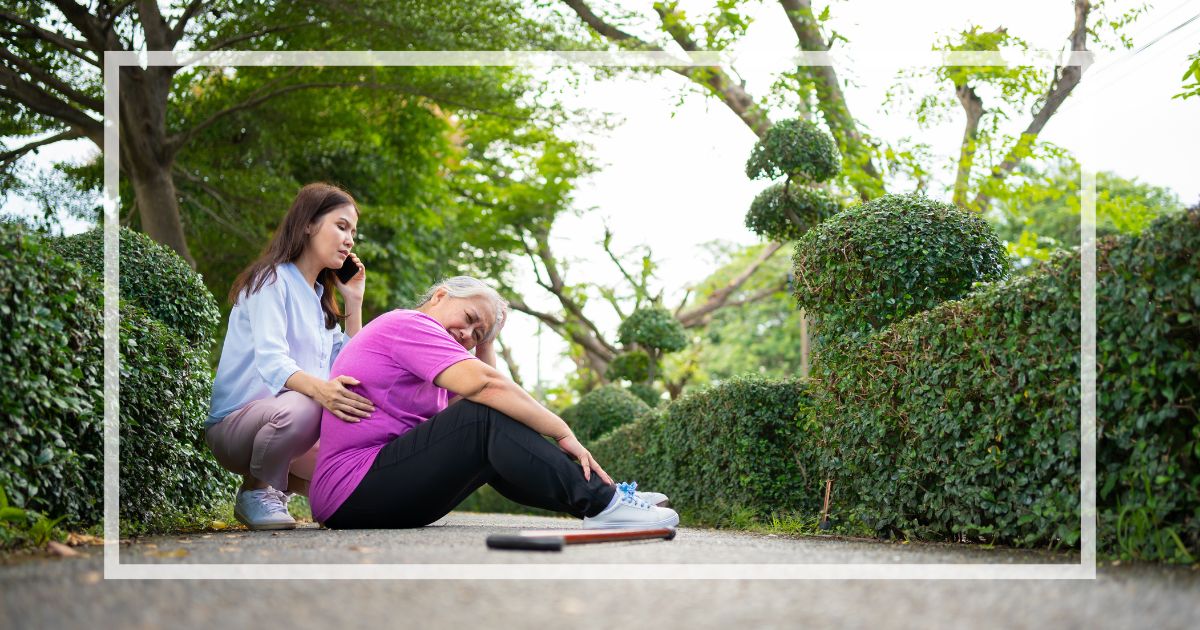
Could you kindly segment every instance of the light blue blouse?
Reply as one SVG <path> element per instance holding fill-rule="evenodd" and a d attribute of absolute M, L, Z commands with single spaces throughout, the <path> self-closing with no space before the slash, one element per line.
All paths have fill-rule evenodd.
<path fill-rule="evenodd" d="M 303 371 L 322 379 L 328 379 L 330 366 L 348 339 L 338 324 L 332 329 L 325 329 L 325 315 L 320 303 L 324 288 L 319 284 L 309 285 L 294 263 L 276 265 L 276 277 L 251 296 L 243 295 L 232 308 L 213 387 L 210 413 L 205 426 L 211 426 L 248 403 L 280 393 L 289 377 L 297 371 Z"/>

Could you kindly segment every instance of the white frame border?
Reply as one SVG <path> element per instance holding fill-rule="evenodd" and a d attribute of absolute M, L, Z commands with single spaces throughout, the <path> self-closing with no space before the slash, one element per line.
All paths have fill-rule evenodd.
<path fill-rule="evenodd" d="M 434 51 L 388 52 L 309 51 L 147 52 L 105 51 L 104 56 L 104 411 L 103 454 L 104 488 L 104 579 L 697 579 L 1096 579 L 1096 345 L 1095 172 L 1084 166 L 1081 176 L 1081 489 L 1081 560 L 1079 564 L 503 564 L 158 564 L 121 563 L 119 555 L 119 221 L 119 69 L 123 66 L 518 66 L 686 67 L 728 65 L 736 59 L 753 63 L 755 54 L 642 52 L 540 51 Z M 1002 66 L 1017 65 L 1054 66 L 1063 54 L 1054 51 L 1000 52 L 934 52 L 875 50 L 891 62 L 918 67 L 975 65 Z M 795 65 L 834 65 L 828 52 L 795 52 Z M 1065 65 L 1088 67 L 1093 61 L 1092 52 L 1071 52 Z"/>

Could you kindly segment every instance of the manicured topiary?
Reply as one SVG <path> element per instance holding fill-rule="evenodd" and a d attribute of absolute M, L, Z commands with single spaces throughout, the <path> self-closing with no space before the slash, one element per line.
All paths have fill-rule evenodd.
<path fill-rule="evenodd" d="M 651 359 L 646 352 L 639 350 L 634 350 L 617 355 L 606 369 L 605 377 L 611 381 L 627 380 L 636 383 L 644 382 L 650 377 Z"/>
<path fill-rule="evenodd" d="M 15 225 L 0 222 L 0 360 L 0 440 L 0 487 L 4 487 L 12 504 L 65 519 L 67 525 L 93 524 L 99 520 L 102 483 L 99 460 L 101 439 L 102 323 L 99 310 L 100 290 L 76 264 L 62 258 L 40 238 Z"/>
<path fill-rule="evenodd" d="M 119 284 L 121 298 L 139 306 L 197 346 L 209 346 L 218 324 L 220 315 L 215 300 L 199 275 L 181 258 L 168 248 L 155 242 L 145 235 L 122 227 L 120 231 Z M 81 234 L 55 240 L 55 247 L 65 258 L 79 262 L 87 272 L 103 277 L 103 233 L 101 227 Z"/>
<path fill-rule="evenodd" d="M 752 179 L 764 178 L 771 179 L 786 176 L 796 181 L 823 182 L 836 174 L 840 168 L 840 157 L 836 144 L 831 136 L 823 131 L 813 123 L 803 119 L 789 119 L 774 124 L 756 144 L 746 165 L 746 175 Z"/>
<path fill-rule="evenodd" d="M 817 318 L 817 334 L 825 340 L 848 334 L 852 336 L 876 330 L 905 317 L 968 294 L 975 283 L 1000 280 L 1007 275 L 1009 265 L 1004 246 L 984 220 L 977 215 L 920 195 L 888 195 L 842 212 L 812 229 L 797 242 L 793 262 L 797 304 Z"/>
<path fill-rule="evenodd" d="M 88 526 L 100 522 L 102 493 L 103 350 L 100 277 L 59 256 L 46 240 L 9 225 L 0 226 L 0 314 L 5 332 L 0 345 L 0 375 L 8 385 L 0 391 L 0 482 L 16 505 L 65 519 L 71 526 Z M 172 525 L 172 519 L 223 500 L 231 476 L 216 465 L 203 442 L 202 429 L 212 385 L 207 343 L 198 344 L 155 319 L 131 300 L 120 303 L 120 513 L 123 531 L 151 531 Z M 146 268 L 172 269 L 153 248 L 134 247 L 122 252 L 126 269 L 141 265 L 138 252 L 151 252 Z M 212 339 L 213 327 L 205 328 L 202 307 L 199 321 L 186 322 L 195 340 Z M 178 296 L 180 301 L 195 304 L 213 303 L 212 295 L 199 283 L 200 296 Z M 141 293 L 148 304 L 166 305 L 177 296 Z M 160 289 L 189 285 L 186 280 L 174 284 L 147 282 L 144 286 Z M 69 249 L 78 253 L 80 241 L 74 241 Z"/>
<path fill-rule="evenodd" d="M 606 385 L 595 389 L 581 397 L 578 403 L 568 411 L 564 412 L 563 416 L 579 439 L 584 443 L 597 438 L 618 426 L 628 423 L 649 410 L 649 406 L 632 394 L 619 386 Z"/>
<path fill-rule="evenodd" d="M 759 194 L 752 203 L 745 219 L 746 227 L 760 236 L 783 241 L 796 240 L 814 226 L 837 213 L 840 208 L 838 201 L 828 193 L 820 189 L 785 183 L 778 183 L 772 185 Z"/>
<path fill-rule="evenodd" d="M 624 345 L 638 344 L 644 348 L 666 352 L 674 352 L 686 347 L 688 340 L 684 328 L 668 310 L 659 306 L 650 306 L 637 309 L 622 322 L 618 329 L 618 341 Z"/>
<path fill-rule="evenodd" d="M 642 382 L 634 382 L 628 387 L 628 391 L 652 408 L 656 407 L 663 402 L 661 392 L 653 386 Z"/>
<path fill-rule="evenodd" d="M 132 304 L 124 304 L 121 310 L 120 327 L 121 366 L 120 401 L 121 484 L 121 518 L 126 529 L 152 531 L 171 525 L 171 520 L 196 508 L 204 508 L 229 497 L 233 476 L 217 464 L 204 441 L 203 423 L 208 411 L 212 380 L 207 349 L 198 350 L 185 338 Z"/>
<path fill-rule="evenodd" d="M 816 428 L 811 424 L 808 386 L 796 379 L 771 380 L 754 377 L 737 377 L 713 387 L 688 394 L 664 407 L 610 433 L 589 448 L 610 474 L 636 479 L 640 486 L 669 494 L 673 502 L 691 518 L 718 524 L 732 515 L 748 513 L 766 519 L 773 515 L 801 513 L 814 516 L 819 509 L 824 485 L 820 464 Z"/>
<path fill-rule="evenodd" d="M 1037 271 L 896 323 L 858 344 L 837 344 L 818 355 L 816 417 L 829 452 L 827 473 L 835 480 L 834 509 L 887 535 L 944 538 L 963 536 L 1015 545 L 1075 545 L 1079 543 L 1080 349 L 1080 255 L 1076 252 L 1056 258 Z M 1138 559 L 1192 562 L 1200 555 L 1200 266 L 1200 210 L 1159 220 L 1141 236 L 1100 242 L 1097 254 L 1097 380 L 1099 549 L 1103 552 Z"/>

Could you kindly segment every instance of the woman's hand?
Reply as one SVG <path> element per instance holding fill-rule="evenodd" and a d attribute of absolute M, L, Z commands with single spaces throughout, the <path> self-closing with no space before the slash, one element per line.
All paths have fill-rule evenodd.
<path fill-rule="evenodd" d="M 590 453 L 578 440 L 573 433 L 557 440 L 558 447 L 579 461 L 582 468 L 585 480 L 590 480 L 591 471 L 595 471 L 605 483 L 612 485 L 614 483 L 610 476 L 605 472 L 595 460 Z"/>
<path fill-rule="evenodd" d="M 365 291 L 365 267 L 354 252 L 348 255 L 358 265 L 359 269 L 357 274 L 351 278 L 349 282 L 343 284 L 334 273 L 335 285 L 347 303 L 356 303 L 361 304 Z"/>
<path fill-rule="evenodd" d="M 316 392 L 313 398 L 323 407 L 342 420 L 349 422 L 358 422 L 363 418 L 368 417 L 375 409 L 374 405 L 366 398 L 347 389 L 346 385 L 359 385 L 360 381 L 348 375 L 342 375 L 328 381 L 322 381 L 316 388 Z"/>

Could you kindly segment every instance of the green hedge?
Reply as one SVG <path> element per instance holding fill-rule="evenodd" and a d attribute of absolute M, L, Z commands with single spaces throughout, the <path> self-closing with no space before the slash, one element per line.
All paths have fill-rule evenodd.
<path fill-rule="evenodd" d="M 64 516 L 69 524 L 89 524 L 99 521 L 102 483 L 100 461 L 102 399 L 101 320 L 97 307 L 101 293 L 77 265 L 64 260 L 40 239 L 14 224 L 0 223 L 0 326 L 4 332 L 0 339 L 0 406 L 0 484 L 13 504 L 55 517 Z"/>
<path fill-rule="evenodd" d="M 220 319 L 220 314 L 216 302 L 200 276 L 191 269 L 186 262 L 171 250 L 155 242 L 145 235 L 122 227 L 120 231 L 119 286 L 121 299 L 135 304 L 146 310 L 150 315 L 182 335 L 195 346 L 206 348 L 211 345 Z M 100 278 L 103 273 L 103 235 L 100 227 L 84 233 L 55 240 L 53 244 L 56 250 L 66 258 L 77 262 L 88 272 Z"/>
<path fill-rule="evenodd" d="M 747 512 L 759 517 L 798 512 L 817 513 L 825 484 L 815 446 L 815 428 L 810 421 L 810 396 L 806 386 L 796 379 L 770 380 L 740 376 L 713 387 L 691 393 L 612 432 L 588 447 L 613 478 L 636 479 L 640 487 L 663 492 L 690 518 L 715 524 Z"/>
<path fill-rule="evenodd" d="M 817 421 L 822 425 L 822 443 L 830 452 L 828 474 L 837 478 L 834 505 L 845 516 L 862 522 L 882 534 L 945 538 L 961 535 L 1017 545 L 1076 545 L 1079 537 L 1080 259 L 1078 253 L 1058 257 L 1038 271 L 904 320 L 859 343 L 828 346 L 817 356 Z M 1102 241 L 1098 255 L 1098 391 L 1099 543 L 1101 550 L 1130 558 L 1187 561 L 1200 555 L 1200 352 L 1200 211 L 1161 220 L 1139 237 Z"/>
<path fill-rule="evenodd" d="M 752 179 L 773 179 L 783 176 L 803 182 L 824 182 L 839 172 L 841 158 L 834 139 L 812 122 L 802 119 L 788 119 L 775 123 L 755 145 L 747 162 L 745 170 L 747 176 Z"/>
<path fill-rule="evenodd" d="M 101 277 L 56 254 L 59 250 L 94 264 L 102 255 L 86 248 L 103 246 L 99 238 L 71 237 L 66 245 L 26 233 L 20 227 L 5 225 L 0 233 L 4 262 L 0 278 L 5 330 L 0 369 L 8 386 L 0 396 L 5 418 L 0 435 L 0 480 L 15 504 L 54 516 L 65 516 L 69 525 L 85 526 L 100 522 L 102 486 L 101 428 L 103 423 Z M 207 352 L 216 326 L 206 313 L 215 311 L 215 302 L 190 268 L 166 262 L 175 254 L 136 236 L 137 246 L 121 248 L 122 290 L 130 289 L 120 307 L 121 393 L 120 397 L 121 493 L 120 514 L 126 531 L 148 531 L 169 526 L 173 520 L 224 499 L 231 477 L 216 465 L 201 438 L 212 384 Z M 133 274 L 157 272 L 150 292 L 124 279 L 126 269 Z M 141 303 L 179 317 L 177 332 L 149 314 Z M 198 286 L 201 294 L 174 295 L 157 291 L 192 290 Z M 167 308 L 174 299 L 180 306 Z"/>
<path fill-rule="evenodd" d="M 605 385 L 585 394 L 577 404 L 563 411 L 560 415 L 568 424 L 582 443 L 587 444 L 619 426 L 631 422 L 649 409 L 648 405 L 630 392 L 616 385 Z"/>
<path fill-rule="evenodd" d="M 1004 247 L 990 227 L 979 215 L 918 195 L 887 195 L 844 211 L 812 228 L 798 240 L 793 258 L 797 305 L 815 317 L 818 337 L 823 340 L 868 333 L 948 300 L 964 297 L 976 282 L 1001 280 L 1008 274 L 1008 260 Z"/>

